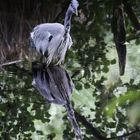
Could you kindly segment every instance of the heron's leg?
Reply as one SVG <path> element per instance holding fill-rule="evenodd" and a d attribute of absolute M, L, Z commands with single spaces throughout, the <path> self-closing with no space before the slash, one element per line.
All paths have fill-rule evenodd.
<path fill-rule="evenodd" d="M 54 65 L 61 65 L 61 61 L 60 60 Z"/>

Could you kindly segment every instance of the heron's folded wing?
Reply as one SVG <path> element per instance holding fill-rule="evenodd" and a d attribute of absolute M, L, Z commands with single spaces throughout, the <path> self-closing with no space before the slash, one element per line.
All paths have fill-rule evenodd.
<path fill-rule="evenodd" d="M 48 75 L 44 75 L 45 73 L 44 72 L 40 70 L 41 71 L 38 71 L 35 73 L 34 74 L 33 86 L 36 87 L 36 88 L 45 99 L 47 99 L 47 101 L 51 102 L 55 99 L 54 98 L 51 93 L 48 81 L 46 80 L 46 76 Z"/>
<path fill-rule="evenodd" d="M 55 85 L 56 85 L 57 89 L 57 94 L 53 95 L 56 96 L 67 103 L 69 99 L 69 97 L 73 90 L 73 88 L 72 90 L 73 86 L 69 78 L 68 79 L 68 75 L 65 70 L 59 67 L 53 67 L 51 68 L 50 66 L 49 70 L 47 70 L 49 74 L 50 76 L 51 74 L 51 78 Z M 51 90 L 51 87 L 50 88 Z"/>
<path fill-rule="evenodd" d="M 32 40 L 32 42 L 33 42 L 36 49 L 36 50 L 44 55 L 46 52 L 47 54 L 48 49 L 48 45 L 50 41 L 51 41 L 53 37 L 52 34 L 40 26 L 36 26 L 33 30 L 33 32 L 31 32 L 30 36 Z"/>
<path fill-rule="evenodd" d="M 60 85 L 61 87 L 61 83 L 60 82 L 58 87 L 58 85 L 55 80 L 54 77 L 55 76 L 56 77 L 58 76 L 56 75 L 53 76 L 53 73 L 52 72 L 48 67 L 47 72 L 49 75 L 49 83 L 50 89 L 55 99 L 53 102 L 57 104 L 60 104 L 65 105 L 66 103 L 66 101 L 64 97 L 63 96 L 63 91 L 60 91 L 59 88 Z"/>

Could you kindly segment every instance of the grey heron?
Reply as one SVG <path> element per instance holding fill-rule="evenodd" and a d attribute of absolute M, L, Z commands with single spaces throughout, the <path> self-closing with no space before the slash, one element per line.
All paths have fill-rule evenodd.
<path fill-rule="evenodd" d="M 33 28 L 33 30 L 30 34 L 30 39 L 31 47 L 35 48 L 38 52 L 42 54 L 42 56 L 45 56 L 46 60 L 46 64 L 49 65 L 53 59 L 58 61 L 57 64 L 60 64 L 65 61 L 64 60 L 67 49 L 69 49 L 72 45 L 73 43 L 70 34 L 71 23 L 71 19 L 74 12 L 77 16 L 77 9 L 79 5 L 78 1 L 76 0 L 71 0 L 71 3 L 70 3 L 65 15 L 64 25 L 63 25 L 59 23 L 45 23 L 38 25 L 37 26 Z"/>
<path fill-rule="evenodd" d="M 82 140 L 81 131 L 76 120 L 74 112 L 70 99 L 70 95 L 71 95 L 74 88 L 74 85 L 67 71 L 60 66 L 56 66 L 54 65 L 50 66 L 50 64 L 47 68 L 44 64 L 34 62 L 33 64 L 32 62 L 33 80 L 32 84 L 46 100 L 50 103 L 54 103 L 59 105 L 63 105 L 66 109 L 68 114 L 68 118 L 70 121 L 73 127 L 77 140 Z"/>

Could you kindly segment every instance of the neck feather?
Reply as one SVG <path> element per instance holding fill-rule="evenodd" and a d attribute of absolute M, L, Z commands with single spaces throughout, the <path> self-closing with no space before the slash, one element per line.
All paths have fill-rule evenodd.
<path fill-rule="evenodd" d="M 70 10 L 70 9 L 69 7 L 66 13 L 64 22 L 64 26 L 66 30 L 70 30 L 71 24 L 71 20 L 73 12 Z"/>

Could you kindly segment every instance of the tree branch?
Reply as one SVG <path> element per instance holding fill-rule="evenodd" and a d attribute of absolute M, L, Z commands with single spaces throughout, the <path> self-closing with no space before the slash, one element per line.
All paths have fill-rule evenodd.
<path fill-rule="evenodd" d="M 123 0 L 124 8 L 133 25 L 136 30 L 140 30 L 140 24 L 134 12 L 133 11 L 133 10 L 127 0 Z"/>
<path fill-rule="evenodd" d="M 91 134 L 99 140 L 109 140 L 121 138 L 127 137 L 133 134 L 140 132 L 140 129 L 135 130 L 129 133 L 124 134 L 119 136 L 108 138 L 105 137 L 101 135 L 99 131 L 95 128 L 94 128 L 92 124 L 87 121 L 86 118 L 77 112 L 75 110 L 75 115 L 78 121 L 82 123 L 91 133 Z"/>
<path fill-rule="evenodd" d="M 114 40 L 116 47 L 116 48 L 118 55 L 119 63 L 120 75 L 123 75 L 125 70 L 126 56 L 126 46 L 125 44 L 126 38 L 125 23 L 124 14 L 122 0 L 114 0 L 113 16 L 112 21 L 112 31 L 114 35 Z"/>
<path fill-rule="evenodd" d="M 99 131 L 95 128 L 94 128 L 92 124 L 87 121 L 86 118 L 77 112 L 75 110 L 75 115 L 78 121 L 80 121 L 91 133 L 91 134 L 99 140 L 107 140 L 107 138 L 101 135 Z"/>
<path fill-rule="evenodd" d="M 122 138 L 127 137 L 135 133 L 140 132 L 140 130 L 139 129 L 132 131 L 132 132 L 121 135 L 116 137 L 108 138 L 108 140 L 119 138 Z"/>
<path fill-rule="evenodd" d="M 8 62 L 0 65 L 0 68 L 6 66 L 11 65 L 22 62 L 24 60 L 16 60 L 14 61 Z"/>
<path fill-rule="evenodd" d="M 140 39 L 140 33 L 136 33 L 138 34 L 134 34 L 132 37 L 132 35 L 127 37 L 127 39 L 126 39 L 128 42 L 136 39 Z"/>

